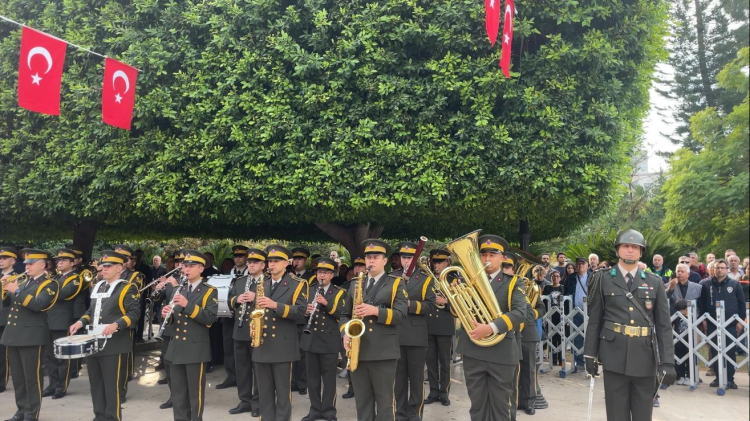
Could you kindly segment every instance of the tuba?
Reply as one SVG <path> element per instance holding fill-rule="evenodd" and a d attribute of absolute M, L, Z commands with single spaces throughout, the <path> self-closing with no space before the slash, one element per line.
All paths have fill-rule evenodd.
<path fill-rule="evenodd" d="M 352 317 L 344 326 L 344 332 L 349 338 L 349 351 L 347 351 L 348 362 L 346 369 L 350 371 L 354 371 L 358 368 L 358 363 L 360 347 L 360 339 L 365 331 L 365 325 L 362 319 L 356 315 L 352 315 Z M 353 310 L 359 305 L 363 303 L 363 291 L 364 277 L 369 272 L 369 268 L 359 274 L 356 281 L 352 307 Z"/>
<path fill-rule="evenodd" d="M 447 244 L 446 249 L 451 252 L 453 261 L 458 262 L 463 267 L 451 266 L 443 270 L 436 282 L 438 292 L 450 301 L 452 310 L 465 328 L 472 326 L 472 319 L 481 324 L 488 324 L 500 317 L 502 313 L 485 271 L 478 252 L 478 239 L 480 230 L 476 230 Z M 476 340 L 470 337 L 468 338 L 478 346 L 487 347 L 495 345 L 504 339 L 505 334 L 493 334 L 484 338 Z M 460 277 L 464 279 L 464 284 L 457 280 L 450 282 L 447 275 L 456 271 Z"/>

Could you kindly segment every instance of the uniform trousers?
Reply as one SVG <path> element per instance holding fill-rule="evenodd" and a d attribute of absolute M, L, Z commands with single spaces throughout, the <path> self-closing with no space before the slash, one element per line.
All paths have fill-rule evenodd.
<path fill-rule="evenodd" d="M 306 390 L 308 386 L 307 381 L 307 375 L 306 364 L 305 351 L 300 348 L 300 359 L 294 362 L 292 382 L 292 389 L 297 390 Z M 297 328 L 298 337 L 301 339 L 302 335 L 303 335 L 304 325 L 298 323 Z"/>
<path fill-rule="evenodd" d="M 123 361 L 122 355 L 127 354 L 119 354 L 100 356 L 94 354 L 85 358 L 87 366 L 89 380 L 94 413 L 95 417 L 94 421 L 118 421 L 122 418 L 121 413 L 120 378 L 121 372 L 120 368 Z"/>
<path fill-rule="evenodd" d="M 527 341 L 522 343 L 522 360 L 520 366 L 518 406 L 525 408 L 534 408 L 537 397 L 536 358 L 536 354 L 537 342 L 531 342 Z"/>
<path fill-rule="evenodd" d="M 430 390 L 429 397 L 434 398 L 448 398 L 450 387 L 450 359 L 453 336 L 432 335 L 428 335 L 428 344 L 426 361 L 428 372 L 428 379 Z"/>
<path fill-rule="evenodd" d="M 179 364 L 171 363 L 171 376 L 173 384 L 171 391 L 171 398 L 173 406 L 174 421 L 202 421 L 205 399 L 206 376 L 205 375 L 206 363 L 200 362 L 201 363 Z"/>
<path fill-rule="evenodd" d="M 253 411 L 259 410 L 258 384 L 255 378 L 254 366 L 252 362 L 252 352 L 251 341 L 242 341 L 234 340 L 234 354 L 236 366 L 240 368 L 236 373 L 237 390 L 241 408 L 249 408 Z"/>
<path fill-rule="evenodd" d="M 67 331 L 63 330 L 51 330 L 49 333 L 49 345 L 45 350 L 45 366 L 50 379 L 48 389 L 54 390 L 57 393 L 66 392 L 68 387 L 73 368 L 73 362 L 76 360 L 66 359 L 59 359 L 55 357 L 53 345 L 56 339 L 62 338 L 67 336 Z"/>
<path fill-rule="evenodd" d="M 43 354 L 43 346 L 7 346 L 9 366 L 14 386 L 15 398 L 17 409 L 15 416 L 22 417 L 29 419 L 38 419 L 40 410 L 42 397 L 41 361 Z"/>
<path fill-rule="evenodd" d="M 4 387 L 7 385 L 9 373 L 8 364 L 8 356 L 7 349 L 5 345 L 0 345 L 0 387 Z M 0 339 L 4 331 L 5 326 L 0 326 Z"/>
<path fill-rule="evenodd" d="M 423 413 L 424 399 L 424 371 L 427 349 L 427 347 L 411 346 L 400 346 L 401 356 L 397 362 L 395 387 L 396 409 L 396 420 L 401 421 L 420 421 Z"/>
<path fill-rule="evenodd" d="M 223 351 L 224 357 L 223 362 L 227 377 L 226 377 L 225 381 L 229 383 L 236 383 L 236 366 L 234 352 L 234 344 L 233 333 L 235 320 L 231 317 L 222 317 L 221 320 Z"/>
<path fill-rule="evenodd" d="M 167 381 L 167 384 L 171 392 L 171 362 L 165 358 L 171 340 L 171 336 L 163 335 L 162 337 L 161 352 L 163 359 L 164 369 L 165 373 L 165 377 Z"/>
<path fill-rule="evenodd" d="M 481 361 L 464 355 L 463 360 L 465 382 L 471 403 L 470 410 L 470 420 L 475 421 L 511 421 L 511 398 L 516 387 L 513 380 L 518 371 L 518 365 L 510 365 Z"/>
<path fill-rule="evenodd" d="M 259 388 L 259 398 L 261 418 L 267 421 L 290 421 L 292 412 L 291 389 L 291 384 L 292 368 L 293 362 L 268 363 L 254 363 L 257 381 L 263 386 Z"/>
<path fill-rule="evenodd" d="M 394 388 L 397 360 L 378 360 L 376 361 L 359 361 L 357 370 L 351 373 L 351 379 L 354 389 L 358 421 L 395 421 L 394 396 Z"/>
<path fill-rule="evenodd" d="M 612 421 L 648 421 L 652 420 L 653 400 L 657 383 L 656 376 L 640 377 L 629 376 L 611 371 L 604 370 L 604 384 L 607 420 Z"/>
<path fill-rule="evenodd" d="M 309 388 L 310 408 L 310 414 L 326 418 L 334 417 L 337 413 L 335 405 L 336 399 L 336 377 L 337 371 L 338 353 L 318 353 L 306 352 L 307 383 Z"/>
<path fill-rule="evenodd" d="M 120 365 L 119 385 L 120 389 L 120 397 L 121 399 L 126 397 L 128 389 L 128 381 L 131 376 L 131 367 L 133 363 L 134 359 L 132 349 L 127 353 L 119 354 L 122 361 Z M 134 334 L 133 329 L 129 329 L 131 343 L 134 350 Z"/>

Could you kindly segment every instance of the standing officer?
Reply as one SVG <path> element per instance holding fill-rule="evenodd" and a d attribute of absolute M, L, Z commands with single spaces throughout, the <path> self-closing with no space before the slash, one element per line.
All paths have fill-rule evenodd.
<path fill-rule="evenodd" d="M 340 344 L 338 326 L 341 311 L 345 305 L 344 290 L 331 284 L 337 266 L 336 262 L 329 258 L 320 257 L 316 261 L 316 277 L 318 285 L 315 291 L 311 291 L 306 314 L 307 320 L 315 307 L 315 311 L 308 333 L 303 333 L 301 341 L 301 347 L 305 352 L 306 360 L 307 378 L 310 391 L 310 412 L 302 421 L 312 421 L 320 419 L 331 421 L 336 421 L 336 371 Z"/>
<path fill-rule="evenodd" d="M 262 250 L 250 247 L 247 251 L 247 262 L 248 272 L 246 276 L 237 278 L 230 292 L 229 297 L 230 306 L 234 308 L 235 319 L 233 336 L 234 342 L 234 354 L 236 366 L 241 367 L 236 373 L 237 390 L 240 402 L 236 407 L 229 410 L 229 414 L 238 414 L 250 411 L 253 417 L 258 417 L 260 413 L 258 387 L 252 361 L 252 352 L 250 332 L 250 316 L 255 298 L 256 287 L 261 278 L 266 267 L 267 254 Z M 242 306 L 246 307 L 243 314 Z"/>
<path fill-rule="evenodd" d="M 264 309 L 262 342 L 260 346 L 253 350 L 252 357 L 258 383 L 260 410 L 262 419 L 273 421 L 288 421 L 291 417 L 291 378 L 293 361 L 299 359 L 299 337 L 297 333 L 297 321 L 304 318 L 307 297 L 305 293 L 306 283 L 296 281 L 286 274 L 286 266 L 292 252 L 280 245 L 271 245 L 265 248 L 270 274 L 264 281 L 264 296 L 255 300 L 255 306 Z"/>
<path fill-rule="evenodd" d="M 604 383 L 607 417 L 608 421 L 650 420 L 652 416 L 652 400 L 657 391 L 658 375 L 667 387 L 675 382 L 674 353 L 668 301 L 662 280 L 659 276 L 639 270 L 637 264 L 646 249 L 646 243 L 642 233 L 628 228 L 618 234 L 614 243 L 619 261 L 611 270 L 601 270 L 594 273 L 589 281 L 588 325 L 586 331 L 584 354 L 587 374 L 594 376 L 598 374 L 597 358 L 605 370 Z"/>
<path fill-rule="evenodd" d="M 450 405 L 449 395 L 450 385 L 450 361 L 452 344 L 455 333 L 455 320 L 450 311 L 450 304 L 445 297 L 436 295 L 434 309 L 427 318 L 428 338 L 427 358 L 426 359 L 430 392 L 424 403 L 429 404 L 440 401 L 444 407 Z M 451 264 L 449 251 L 440 249 L 430 250 L 431 263 L 435 276 L 439 276 L 441 272 Z"/>
<path fill-rule="evenodd" d="M 45 275 L 46 259 L 51 258 L 51 254 L 45 251 L 34 249 L 25 249 L 21 251 L 25 256 L 24 262 L 28 278 L 6 283 L 4 289 L 11 298 L 11 306 L 7 324 L 0 342 L 7 347 L 8 360 L 14 387 L 17 410 L 10 421 L 33 420 L 38 419 L 41 406 L 41 362 L 44 346 L 48 339 L 49 331 L 46 312 L 53 306 L 58 296 L 58 284 Z"/>
<path fill-rule="evenodd" d="M 134 250 L 129 246 L 122 244 L 118 244 L 113 247 L 115 251 L 126 256 L 126 258 L 120 278 L 134 285 L 139 290 L 145 286 L 145 278 L 143 274 L 135 270 L 137 260 Z M 124 360 L 120 367 L 122 374 L 120 377 L 121 385 L 121 401 L 125 402 L 128 389 L 128 382 L 134 378 L 135 372 L 135 364 L 134 355 L 136 338 L 135 337 L 135 332 L 137 328 L 137 324 L 130 325 L 131 349 L 127 355 L 123 356 Z M 140 304 L 139 305 L 139 314 L 141 313 Z"/>
<path fill-rule="evenodd" d="M 485 272 L 489 277 L 490 285 L 502 313 L 501 317 L 488 324 L 476 324 L 473 328 L 466 327 L 460 331 L 457 352 L 463 355 L 464 373 L 466 385 L 471 402 L 470 415 L 472 421 L 510 421 L 512 416 L 511 398 L 516 387 L 514 380 L 520 359 L 519 346 L 515 337 L 515 331 L 525 319 L 526 307 L 525 296 L 520 288 L 522 284 L 519 277 L 502 272 L 502 264 L 505 259 L 503 252 L 509 248 L 507 242 L 501 237 L 494 235 L 481 235 L 478 240 L 479 250 L 482 263 L 490 265 L 485 267 Z M 469 339 L 479 340 L 493 334 L 506 334 L 505 339 L 492 346 L 479 346 Z"/>
<path fill-rule="evenodd" d="M 400 421 L 420 421 L 422 417 L 424 401 L 424 370 L 426 358 L 428 340 L 427 317 L 434 309 L 435 297 L 432 284 L 432 278 L 422 273 L 419 269 L 415 269 L 408 280 L 405 271 L 411 266 L 413 258 L 418 260 L 419 256 L 415 256 L 417 244 L 412 242 L 405 241 L 397 245 L 403 269 L 390 274 L 391 277 L 400 278 L 408 296 L 407 302 L 408 310 L 406 322 L 397 326 L 400 357 L 397 362 L 395 388 L 396 405 L 397 409 L 396 419 Z"/>
<path fill-rule="evenodd" d="M 72 370 L 72 361 L 68 359 L 57 359 L 54 354 L 53 344 L 55 340 L 67 336 L 69 328 L 74 322 L 73 311 L 74 301 L 81 287 L 79 276 L 73 269 L 75 254 L 73 250 L 65 248 L 57 249 L 56 257 L 58 273 L 54 279 L 59 285 L 59 294 L 55 304 L 48 312 L 48 324 L 50 329 L 49 344 L 45 353 L 45 362 L 51 383 L 43 392 L 42 397 L 50 396 L 54 399 L 59 399 L 65 396 L 69 383 Z"/>
<path fill-rule="evenodd" d="M 308 297 L 310 294 L 310 288 L 315 286 L 317 282 L 315 276 L 315 272 L 307 269 L 307 262 L 311 252 L 307 249 L 302 247 L 292 248 L 292 268 L 296 277 L 306 280 L 306 287 L 304 292 Z M 300 359 L 294 363 L 291 391 L 298 391 L 301 396 L 307 394 L 307 376 L 305 350 L 300 349 Z M 302 317 L 297 323 L 298 333 L 301 339 L 303 330 L 306 320 Z"/>
<path fill-rule="evenodd" d="M 537 320 L 545 315 L 545 306 L 541 299 L 541 293 L 533 307 L 528 295 L 526 297 L 527 305 L 525 322 L 521 326 L 521 351 L 522 355 L 520 364 L 518 396 L 518 409 L 522 409 L 529 415 L 535 415 L 535 406 L 537 399 L 537 373 L 536 356 L 538 345 L 541 339 L 537 326 Z M 514 267 L 516 267 L 517 259 L 515 255 L 511 255 Z"/>
<path fill-rule="evenodd" d="M 216 385 L 216 389 L 223 389 L 237 386 L 237 374 L 235 354 L 235 342 L 233 338 L 235 330 L 235 321 L 234 317 L 222 317 L 219 319 L 221 328 L 224 368 L 227 376 L 222 383 Z M 248 263 L 248 255 L 249 247 L 242 245 L 236 245 L 232 247 L 233 255 L 234 265 L 229 274 L 234 276 L 230 284 L 230 292 L 236 283 L 240 277 L 245 281 L 249 270 Z"/>
<path fill-rule="evenodd" d="M 174 421 L 201 421 L 205 405 L 206 363 L 212 360 L 209 339 L 209 327 L 217 320 L 218 306 L 218 295 L 215 288 L 203 282 L 201 275 L 207 260 L 204 254 L 196 250 L 185 249 L 182 265 L 182 271 L 187 280 L 187 285 L 179 289 L 173 301 L 174 305 L 167 305 L 162 311 L 162 317 L 170 317 L 170 322 L 175 328 L 167 353 L 167 359 L 171 362 L 172 398 Z"/>
<path fill-rule="evenodd" d="M 16 274 L 14 270 L 14 266 L 18 257 L 17 251 L 15 247 L 0 247 L 0 279 L 4 280 L 11 276 Z M 9 371 L 8 367 L 7 350 L 5 345 L 0 344 L 0 393 L 5 391 L 8 379 Z M 2 298 L 0 302 L 0 339 L 2 336 L 9 317 L 10 307 L 12 300 L 9 294 L 3 291 Z"/>
<path fill-rule="evenodd" d="M 137 322 L 139 315 L 139 298 L 137 286 L 120 279 L 121 268 L 128 257 L 114 251 L 102 251 L 101 263 L 103 279 L 92 287 L 92 306 L 80 319 L 69 327 L 70 334 L 74 334 L 85 326 L 91 326 L 94 334 L 109 336 L 103 349 L 96 353 L 86 357 L 87 367 L 95 420 L 121 420 L 121 410 L 120 381 L 122 356 L 131 350 L 130 327 Z"/>
<path fill-rule="evenodd" d="M 366 265 L 371 269 L 363 281 L 363 302 L 354 308 L 353 301 L 357 283 L 353 281 L 346 296 L 340 322 L 340 328 L 345 349 L 349 351 L 350 344 L 344 328 L 347 322 L 355 315 L 362 320 L 366 329 L 360 340 L 358 368 L 351 373 L 351 379 L 356 393 L 355 400 L 357 411 L 357 419 L 361 421 L 391 421 L 395 420 L 394 399 L 394 385 L 397 361 L 401 355 L 396 326 L 405 322 L 407 311 L 407 293 L 402 284 L 401 278 L 393 278 L 385 274 L 389 245 L 378 239 L 369 239 L 362 242 Z"/>

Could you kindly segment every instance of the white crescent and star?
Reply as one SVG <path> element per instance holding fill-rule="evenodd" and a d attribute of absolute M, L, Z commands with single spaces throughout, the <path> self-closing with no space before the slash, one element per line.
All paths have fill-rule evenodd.
<path fill-rule="evenodd" d="M 48 73 L 51 69 L 53 65 L 53 60 L 50 53 L 46 48 L 39 46 L 31 48 L 27 55 L 27 65 L 30 71 L 31 69 L 31 59 L 36 55 L 42 55 L 47 62 L 48 67 L 44 74 Z M 40 85 L 40 81 L 42 80 L 37 71 L 32 77 L 32 84 Z"/>
<path fill-rule="evenodd" d="M 512 9 L 510 5 L 506 5 L 504 19 L 507 21 L 509 18 L 512 26 Z M 510 41 L 510 38 L 508 32 L 504 32 L 504 39 L 503 43 L 507 45 Z M 507 27 L 510 28 L 510 26 Z"/>
<path fill-rule="evenodd" d="M 129 92 L 129 79 L 126 73 L 122 70 L 118 70 L 113 73 L 112 80 L 113 90 L 115 87 L 115 83 L 118 78 L 122 79 L 125 83 L 125 90 L 122 94 Z M 121 103 L 122 97 L 119 92 L 115 96 L 115 100 L 117 103 Z"/>

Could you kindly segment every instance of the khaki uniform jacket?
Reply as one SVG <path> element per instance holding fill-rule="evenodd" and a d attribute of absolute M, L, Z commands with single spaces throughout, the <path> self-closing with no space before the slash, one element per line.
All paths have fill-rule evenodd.
<path fill-rule="evenodd" d="M 537 302 L 536 307 L 532 307 L 530 302 L 529 304 L 527 300 L 528 305 L 526 313 L 526 319 L 521 328 L 522 334 L 522 342 L 538 342 L 541 340 L 541 336 L 537 328 L 537 319 L 543 317 L 546 311 L 544 304 L 540 296 Z"/>
<path fill-rule="evenodd" d="M 169 322 L 174 329 L 165 358 L 173 364 L 191 364 L 211 361 L 211 354 L 209 334 L 209 328 L 218 318 L 218 294 L 217 289 L 201 281 L 192 292 L 188 293 L 189 284 L 182 291 L 188 302 L 185 307 L 176 305 Z"/>
<path fill-rule="evenodd" d="M 17 294 L 8 294 L 11 298 L 11 305 L 7 323 L 0 344 L 8 346 L 31 346 L 46 345 L 49 330 L 46 313 L 54 304 L 57 299 L 59 286 L 56 281 L 48 278 L 45 273 L 37 278 L 26 282 L 20 287 Z"/>
<path fill-rule="evenodd" d="M 346 302 L 346 291 L 336 286 L 331 284 L 326 292 L 325 297 L 328 303 L 324 306 L 319 303 L 310 329 L 311 334 L 303 334 L 300 343 L 300 348 L 308 352 L 319 353 L 338 353 L 341 346 L 341 337 L 338 329 L 338 325 L 341 313 Z M 307 303 L 314 303 L 317 287 L 315 290 L 311 289 L 311 293 Z M 306 323 L 309 317 L 305 317 Z"/>
<path fill-rule="evenodd" d="M 72 271 L 67 274 L 60 274 L 54 278 L 59 285 L 59 295 L 53 307 L 47 312 L 48 318 L 48 323 L 50 330 L 54 330 L 67 331 L 71 325 L 75 322 L 74 313 L 74 306 L 76 297 L 81 288 L 81 284 L 79 276 L 76 272 Z"/>
<path fill-rule="evenodd" d="M 112 294 L 107 298 L 103 298 L 100 314 L 99 325 L 117 323 L 118 329 L 107 342 L 103 350 L 99 351 L 96 355 L 101 356 L 121 354 L 132 352 L 132 344 L 129 329 L 136 324 L 139 318 L 139 298 L 138 289 L 133 285 L 126 282 L 121 282 L 116 285 Z M 96 307 L 96 299 L 92 299 L 90 307 L 80 320 L 84 328 L 92 323 Z M 100 292 L 106 292 L 107 283 L 105 281 L 100 287 Z"/>
<path fill-rule="evenodd" d="M 264 278 L 264 295 L 279 304 L 276 310 L 265 309 L 262 340 L 261 346 L 253 349 L 252 362 L 265 363 L 273 363 L 297 361 L 300 357 L 297 324 L 300 320 L 304 321 L 307 298 L 305 292 L 307 287 L 306 283 L 295 281 L 285 274 L 282 278 L 276 290 L 271 294 L 271 280 L 269 275 Z M 247 329 L 251 328 L 248 323 Z"/>
<path fill-rule="evenodd" d="M 612 322 L 628 326 L 649 327 L 648 321 L 626 296 L 629 292 L 646 312 L 654 323 L 661 362 L 674 364 L 674 351 L 669 309 L 669 304 L 661 277 L 638 270 L 632 284 L 632 288 L 628 291 L 627 282 L 616 265 L 613 269 L 599 271 L 589 278 L 588 317 L 584 349 L 584 355 L 598 357 L 605 370 L 636 377 L 648 377 L 656 375 L 657 366 L 652 335 L 637 337 L 630 337 L 620 333 L 616 333 L 606 325 Z M 597 275 L 601 276 L 600 286 L 595 286 Z"/>
<path fill-rule="evenodd" d="M 237 297 L 245 292 L 246 287 L 249 283 L 248 291 L 255 293 L 257 288 L 255 282 L 256 282 L 252 277 L 243 275 L 236 278 L 229 293 L 228 299 L 229 305 L 234 311 L 234 316 L 235 320 L 233 332 L 233 339 L 239 341 L 251 341 L 249 326 L 250 328 L 250 314 L 254 307 L 254 303 L 247 303 L 246 310 L 244 317 L 241 313 L 242 303 L 237 303 Z M 241 317 L 244 320 L 241 328 L 238 322 Z"/>
<path fill-rule="evenodd" d="M 389 276 L 402 279 L 401 283 L 406 291 L 408 296 L 408 313 L 405 321 L 397 327 L 399 343 L 400 346 L 416 346 L 427 347 L 428 341 L 427 315 L 431 313 L 435 307 L 435 295 L 433 289 L 433 279 L 416 269 L 408 283 L 403 280 L 403 269 L 390 274 Z"/>
<path fill-rule="evenodd" d="M 526 316 L 527 303 L 525 295 L 522 289 L 523 284 L 520 278 L 500 273 L 489 283 L 503 315 L 491 322 L 497 327 L 499 334 L 506 333 L 505 338 L 496 345 L 489 347 L 482 347 L 472 342 L 467 333 L 465 325 L 460 331 L 457 349 L 457 353 L 479 360 L 489 362 L 506 365 L 517 365 L 520 360 L 520 346 L 517 342 L 515 332 L 525 320 Z"/>
<path fill-rule="evenodd" d="M 368 277 L 363 278 L 363 303 L 373 305 L 379 308 L 378 315 L 363 318 L 366 330 L 360 338 L 360 346 L 359 361 L 373 361 L 399 359 L 401 355 L 397 331 L 397 326 L 405 322 L 407 311 L 407 293 L 402 284 L 402 280 L 383 274 L 369 293 L 365 293 Z M 339 327 L 343 338 L 345 325 L 352 317 L 353 298 L 357 284 L 356 279 L 351 283 L 346 296 L 344 309 L 342 311 Z"/>

